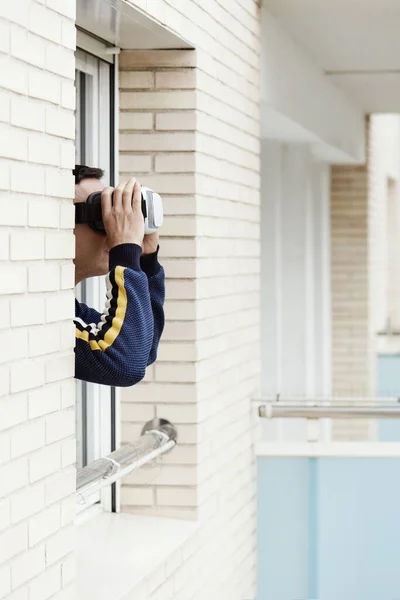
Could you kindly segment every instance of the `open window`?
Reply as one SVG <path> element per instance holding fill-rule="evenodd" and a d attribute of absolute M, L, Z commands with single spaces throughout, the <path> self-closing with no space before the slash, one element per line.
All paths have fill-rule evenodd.
<path fill-rule="evenodd" d="M 105 171 L 104 184 L 114 185 L 114 160 L 115 156 L 114 141 L 114 65 L 82 49 L 76 50 L 76 163 L 101 168 Z M 82 467 L 100 457 L 108 454 L 115 449 L 115 390 L 109 387 L 77 381 L 76 431 L 77 439 L 77 466 Z M 76 287 L 76 298 L 102 313 L 106 297 L 106 287 L 104 277 L 87 279 Z M 78 508 L 78 512 L 94 505 L 95 509 L 115 510 L 114 488 L 107 488 L 93 496 Z"/>

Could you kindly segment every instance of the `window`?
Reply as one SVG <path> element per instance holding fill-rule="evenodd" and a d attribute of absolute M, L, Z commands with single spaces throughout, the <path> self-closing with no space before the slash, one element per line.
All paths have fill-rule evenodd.
<path fill-rule="evenodd" d="M 114 183 L 113 112 L 113 66 L 97 57 L 78 49 L 76 55 L 76 164 L 84 164 L 105 169 L 104 181 L 105 185 Z M 115 390 L 106 386 L 77 381 L 76 431 L 77 435 L 77 467 L 85 466 L 97 458 L 110 453 L 115 447 Z M 84 302 L 102 312 L 104 308 L 106 289 L 104 278 L 92 278 L 81 283 L 77 288 L 77 297 L 79 301 Z M 109 488 L 94 495 L 91 499 L 79 508 L 78 512 L 94 504 L 101 504 L 104 509 L 112 511 L 114 490 Z"/>

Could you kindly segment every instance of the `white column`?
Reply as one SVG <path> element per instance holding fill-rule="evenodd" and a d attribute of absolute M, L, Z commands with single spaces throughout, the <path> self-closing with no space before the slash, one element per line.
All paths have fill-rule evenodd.
<path fill-rule="evenodd" d="M 314 244 L 315 248 L 314 257 L 315 291 L 315 322 L 314 337 L 315 347 L 314 362 L 315 384 L 314 392 L 317 398 L 324 397 L 332 397 L 332 341 L 331 337 L 332 319 L 331 286 L 331 266 L 330 253 L 331 245 L 330 222 L 330 167 L 325 163 L 315 163 L 313 170 L 313 201 L 314 223 Z M 321 420 L 319 434 L 320 441 L 330 441 L 332 420 Z"/>
<path fill-rule="evenodd" d="M 312 263 L 312 228 L 310 224 L 312 217 L 312 198 L 309 174 L 310 170 L 308 153 L 301 146 L 295 147 L 285 146 L 282 175 L 282 185 L 281 254 L 282 304 L 281 311 L 282 333 L 281 350 L 282 372 L 281 390 L 282 396 L 297 397 L 302 400 L 312 395 L 314 346 L 313 341 L 313 303 L 314 297 Z M 282 420 L 281 434 L 282 439 L 301 440 L 306 438 L 306 422 L 299 420 Z"/>
<path fill-rule="evenodd" d="M 311 323 L 308 303 L 313 294 L 308 286 L 312 285 L 312 276 L 310 265 L 308 245 L 311 241 L 310 229 L 309 167 L 306 154 L 302 148 L 286 146 L 284 153 L 282 174 L 281 223 L 281 284 L 282 305 L 281 309 L 282 331 L 282 361 L 283 375 L 281 385 L 281 394 L 301 397 L 310 392 L 307 383 L 308 360 L 310 351 L 310 341 L 308 337 Z"/>
<path fill-rule="evenodd" d="M 328 393 L 330 385 L 330 295 L 329 288 L 330 274 L 329 251 L 330 240 L 329 225 L 329 174 L 327 166 L 315 164 L 307 147 L 264 142 L 262 157 L 262 361 L 262 390 L 264 395 L 273 396 L 280 393 L 282 399 L 289 396 L 303 400 L 312 399 L 318 394 Z M 283 420 L 264 424 L 264 435 L 267 439 L 304 440 L 307 436 L 307 427 L 303 421 Z"/>
<path fill-rule="evenodd" d="M 281 291 L 282 284 L 281 279 L 282 274 L 281 265 L 281 210 L 283 155 L 283 144 L 264 140 L 262 143 L 261 162 L 262 192 L 261 211 L 261 340 L 262 361 L 261 390 L 264 395 L 275 396 L 282 388 L 282 357 L 281 308 L 282 304 Z M 281 439 L 281 421 L 262 421 L 262 432 L 265 439 L 277 440 Z"/>
<path fill-rule="evenodd" d="M 324 163 L 316 163 L 313 168 L 313 201 L 314 223 L 314 242 L 315 250 L 314 254 L 315 300 L 315 329 L 314 333 L 315 347 L 315 392 L 318 396 L 327 397 L 331 396 L 331 363 L 332 359 L 331 344 L 331 293 L 330 250 L 331 246 L 330 233 L 330 170 L 328 165 Z"/>
<path fill-rule="evenodd" d="M 261 338 L 263 360 L 261 385 L 264 394 L 275 395 L 281 388 L 281 284 L 281 207 L 282 185 L 282 168 L 283 152 L 282 145 L 274 142 L 264 141 L 262 145 L 261 171 L 262 179 L 261 226 L 261 303 L 262 307 Z"/>

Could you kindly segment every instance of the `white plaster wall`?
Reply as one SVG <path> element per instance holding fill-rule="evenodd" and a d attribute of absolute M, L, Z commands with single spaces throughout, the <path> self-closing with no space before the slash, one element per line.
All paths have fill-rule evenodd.
<path fill-rule="evenodd" d="M 321 68 L 312 59 L 290 36 L 277 20 L 264 8 L 262 12 L 262 44 L 261 94 L 263 117 L 263 136 L 284 141 L 296 140 L 309 143 L 315 152 L 325 160 L 341 162 L 363 162 L 365 158 L 364 113 L 361 107 L 348 95 L 332 83 Z"/>
<path fill-rule="evenodd" d="M 373 315 L 371 321 L 372 335 L 386 327 L 389 314 L 389 298 L 390 294 L 388 254 L 389 198 L 388 183 L 390 179 L 395 183 L 400 181 L 400 115 L 373 115 L 370 120 L 369 171 L 369 188 L 370 250 L 370 287 Z M 391 273 L 392 277 L 396 277 L 397 273 Z M 397 320 L 396 314 L 393 321 Z"/>
<path fill-rule="evenodd" d="M 286 145 L 265 140 L 262 145 L 262 207 L 261 228 L 262 250 L 262 283 L 261 294 L 262 316 L 262 393 L 267 396 L 295 397 L 302 400 L 329 395 L 331 378 L 330 333 L 331 312 L 330 307 L 329 206 L 329 166 L 314 160 L 307 145 Z M 306 433 L 304 423 L 290 420 L 284 422 L 264 423 L 264 436 L 281 439 L 303 439 Z"/>

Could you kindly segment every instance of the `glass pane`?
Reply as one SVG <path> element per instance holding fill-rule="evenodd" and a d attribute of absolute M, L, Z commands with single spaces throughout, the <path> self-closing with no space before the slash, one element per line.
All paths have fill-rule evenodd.
<path fill-rule="evenodd" d="M 111 160 L 110 153 L 110 66 L 96 58 L 77 49 L 76 58 L 76 152 L 75 156 L 76 164 L 83 164 L 104 169 L 106 173 L 103 183 L 108 184 Z M 77 463 L 79 468 L 111 451 L 111 388 L 77 381 L 76 429 L 77 435 Z M 77 286 L 76 295 L 78 301 L 84 302 L 101 313 L 104 308 L 106 290 L 104 278 L 90 278 Z M 99 501 L 100 497 L 98 494 L 91 502 Z"/>

